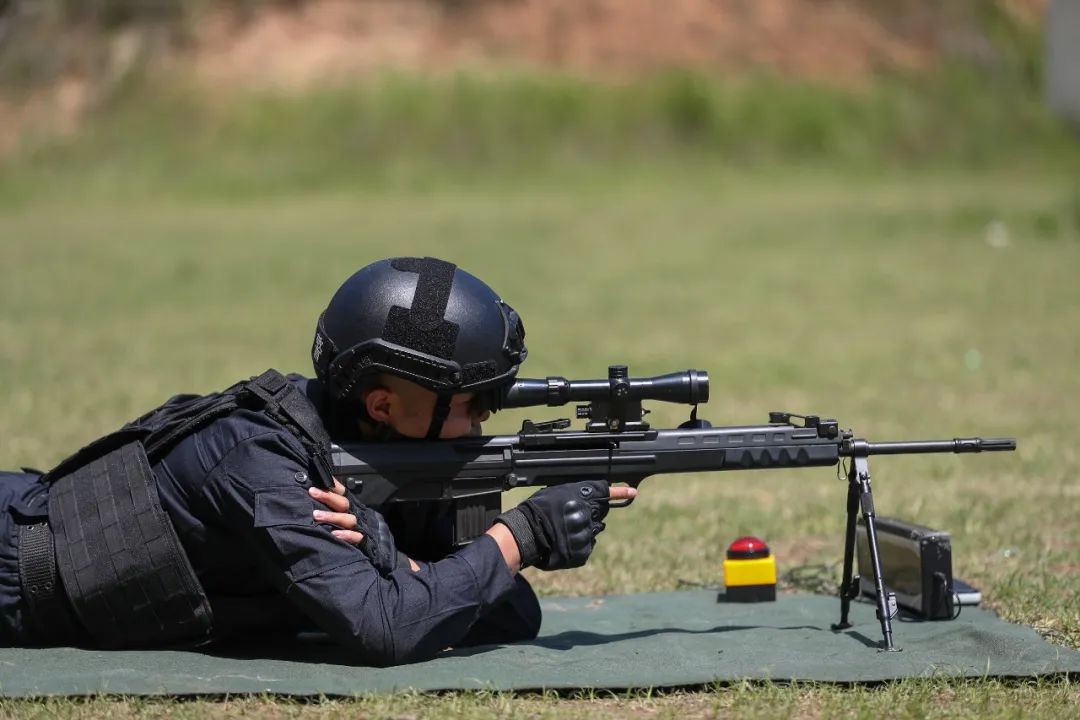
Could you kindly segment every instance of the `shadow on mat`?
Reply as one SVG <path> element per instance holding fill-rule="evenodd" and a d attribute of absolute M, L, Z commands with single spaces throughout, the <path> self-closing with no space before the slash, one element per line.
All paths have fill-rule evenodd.
<path fill-rule="evenodd" d="M 343 665 L 357 665 L 348 649 L 326 640 L 291 640 L 281 642 L 225 644 L 200 648 L 192 652 L 220 658 L 243 660 L 259 659 Z M 515 643 L 518 647 L 539 647 L 552 650 L 569 650 L 575 647 L 601 645 L 609 643 L 667 634 L 709 634 L 758 629 L 767 626 L 744 625 L 730 625 L 704 629 L 660 628 L 612 634 L 605 634 L 582 631 L 566 631 L 558 634 Z M 468 657 L 484 653 L 506 645 L 497 644 L 457 648 L 441 654 L 437 657 Z M 781 630 L 823 630 L 819 626 L 800 625 L 768 628 Z"/>
<path fill-rule="evenodd" d="M 677 628 L 665 628 L 644 630 L 615 634 L 602 634 L 583 631 L 570 631 L 515 644 L 525 646 L 532 646 L 558 650 L 566 650 L 579 646 L 589 646 L 666 634 L 709 634 L 758 629 L 764 627 L 779 630 L 822 630 L 817 626 L 800 625 L 796 626 L 781 626 L 729 625 L 697 630 Z"/>
<path fill-rule="evenodd" d="M 873 639 L 857 631 L 833 631 L 833 632 L 845 635 L 859 642 L 867 647 L 874 648 L 878 648 L 882 647 L 882 640 L 878 639 Z"/>
<path fill-rule="evenodd" d="M 343 665 L 356 665 L 347 648 L 335 645 L 327 639 L 265 644 L 260 643 L 213 646 L 197 650 L 200 654 L 231 659 L 260 659 Z M 609 634 L 575 630 L 515 643 L 512 647 L 537 647 L 552 650 L 566 651 L 576 647 L 600 645 L 667 634 L 698 635 L 714 634 L 757 629 L 830 631 L 820 626 L 803 625 L 787 626 L 725 625 L 706 629 L 661 628 Z M 485 653 L 509 645 L 496 644 L 457 648 L 443 653 L 437 657 L 468 657 Z M 841 633 L 868 647 L 879 647 L 881 642 L 855 631 Z"/>

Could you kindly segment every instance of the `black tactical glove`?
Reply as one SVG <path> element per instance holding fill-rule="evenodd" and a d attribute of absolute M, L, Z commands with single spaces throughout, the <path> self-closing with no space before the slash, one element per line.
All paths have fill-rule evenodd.
<path fill-rule="evenodd" d="M 409 567 L 408 558 L 398 551 L 389 526 L 381 513 L 363 504 L 354 501 L 350 498 L 350 512 L 356 517 L 357 523 L 355 530 L 363 534 L 363 538 L 358 547 L 383 576 L 400 567 Z"/>
<path fill-rule="evenodd" d="M 605 528 L 603 520 L 609 509 L 609 482 L 601 480 L 554 486 L 542 489 L 516 507 L 498 516 L 495 520 L 505 525 L 512 533 L 520 550 L 522 567 L 533 566 L 545 570 L 573 568 L 584 565 L 594 546 L 596 535 Z"/>

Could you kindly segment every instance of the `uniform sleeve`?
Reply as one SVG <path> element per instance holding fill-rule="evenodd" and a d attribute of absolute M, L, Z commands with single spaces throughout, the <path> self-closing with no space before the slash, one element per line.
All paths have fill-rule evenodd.
<path fill-rule="evenodd" d="M 402 569 L 383 577 L 357 548 L 332 536 L 329 525 L 315 523 L 311 515 L 317 504 L 307 493 L 306 475 L 313 471 L 289 439 L 276 432 L 245 439 L 232 449 L 212 472 L 204 489 L 216 512 L 251 552 L 269 581 L 318 626 L 337 640 L 353 647 L 362 662 L 382 666 L 426 659 L 464 639 L 475 622 L 515 591 L 515 582 L 494 540 L 486 535 L 438 562 L 422 564 L 418 572 Z"/>

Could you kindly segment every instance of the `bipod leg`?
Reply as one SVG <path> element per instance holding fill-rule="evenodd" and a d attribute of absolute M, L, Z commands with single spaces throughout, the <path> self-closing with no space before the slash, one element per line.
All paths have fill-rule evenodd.
<path fill-rule="evenodd" d="M 868 448 L 863 441 L 856 440 L 852 468 L 858 487 L 859 498 L 866 528 L 872 572 L 877 599 L 877 615 L 881 625 L 884 645 L 882 651 L 891 652 L 901 649 L 894 646 L 891 620 L 893 615 L 895 605 L 892 594 L 887 593 L 881 567 L 875 516 L 870 480 L 870 474 L 868 462 Z"/>
<path fill-rule="evenodd" d="M 841 603 L 841 617 L 839 622 L 830 626 L 834 630 L 840 630 L 850 628 L 851 624 L 848 619 L 851 600 L 857 597 L 859 579 L 853 576 L 853 569 L 856 535 L 856 523 L 860 494 L 860 486 L 856 479 L 854 465 L 848 470 L 848 486 L 843 574 L 839 592 Z"/>

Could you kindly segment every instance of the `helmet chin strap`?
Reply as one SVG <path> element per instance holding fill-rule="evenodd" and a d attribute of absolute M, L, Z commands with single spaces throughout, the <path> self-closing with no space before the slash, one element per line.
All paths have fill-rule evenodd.
<path fill-rule="evenodd" d="M 444 423 L 449 414 L 452 397 L 452 393 L 438 393 L 432 416 L 425 440 L 435 440 L 439 439 Z"/>

